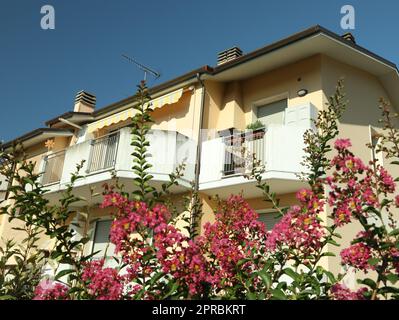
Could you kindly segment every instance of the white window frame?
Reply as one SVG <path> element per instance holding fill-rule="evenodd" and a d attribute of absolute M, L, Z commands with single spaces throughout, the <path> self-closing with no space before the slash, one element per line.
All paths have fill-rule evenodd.
<path fill-rule="evenodd" d="M 286 99 L 287 101 L 287 106 L 288 108 L 289 96 L 289 91 L 265 98 L 260 99 L 252 102 L 251 111 L 251 123 L 252 123 L 258 120 L 257 115 L 257 111 L 258 107 L 259 107 L 269 104 L 282 100 Z M 285 115 L 284 113 L 283 122 L 285 121 Z"/>
<path fill-rule="evenodd" d="M 95 222 L 90 225 L 89 229 L 90 235 L 90 239 L 88 243 L 88 254 L 92 254 L 94 249 L 94 242 L 96 234 L 97 224 L 100 221 L 113 221 L 112 217 L 110 216 L 102 216 L 104 217 L 99 217 Z"/>

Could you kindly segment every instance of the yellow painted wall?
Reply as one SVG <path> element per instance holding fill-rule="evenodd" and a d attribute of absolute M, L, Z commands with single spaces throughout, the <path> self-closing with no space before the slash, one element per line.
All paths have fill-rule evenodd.
<path fill-rule="evenodd" d="M 337 61 L 327 56 L 322 56 L 322 69 L 323 105 L 327 101 L 327 97 L 334 93 L 337 82 L 339 78 L 344 78 L 344 90 L 348 104 L 347 108 L 339 124 L 340 138 L 350 138 L 353 146 L 351 150 L 367 164 L 371 159 L 371 150 L 365 146 L 370 143 L 369 124 L 380 131 L 382 125 L 377 121 L 382 117 L 378 105 L 379 97 L 389 100 L 388 96 L 382 85 L 377 78 L 368 73 Z M 336 272 L 341 271 L 339 252 L 344 248 L 350 245 L 350 242 L 361 229 L 360 224 L 356 222 L 340 228 L 339 232 L 343 238 L 339 241 L 342 245 L 341 249 L 331 245 L 327 248 L 338 256 L 329 258 L 328 264 L 331 271 Z M 391 165 L 385 160 L 384 165 L 395 177 L 399 175 L 397 167 Z M 397 211 L 395 216 L 399 218 Z"/>
<path fill-rule="evenodd" d="M 17 242 L 21 242 L 25 237 L 25 233 L 20 231 L 15 230 L 12 228 L 19 228 L 23 227 L 23 223 L 18 220 L 14 220 L 10 223 L 8 220 L 8 216 L 2 215 L 4 216 L 0 216 L 0 239 L 3 238 L 4 240 L 8 239 L 12 239 Z M 35 168 L 34 172 L 37 173 L 41 170 L 42 160 L 44 156 L 48 153 L 48 149 L 45 147 L 44 142 L 41 142 L 24 150 L 27 156 L 26 160 L 35 164 Z M 55 143 L 52 152 L 56 152 L 65 149 L 69 144 L 71 138 L 63 137 L 56 137 L 54 140 Z M 39 246 L 48 247 L 49 243 L 49 239 L 43 235 L 42 236 L 39 242 Z M 7 200 L 7 201 L 1 205 L 5 205 L 13 203 L 11 200 Z M 0 243 L 1 246 L 1 240 Z"/>
<path fill-rule="evenodd" d="M 288 99 L 288 107 L 294 107 L 310 101 L 321 110 L 322 106 L 321 75 L 321 56 L 317 55 L 300 61 L 245 80 L 224 83 L 213 81 L 206 81 L 206 99 L 204 117 L 204 128 L 214 132 L 208 133 L 208 139 L 216 138 L 216 131 L 228 129 L 233 127 L 242 131 L 249 124 L 256 120 L 256 117 L 254 104 L 263 100 L 285 97 Z M 304 97 L 297 97 L 297 91 L 303 88 L 307 89 L 309 93 Z"/>

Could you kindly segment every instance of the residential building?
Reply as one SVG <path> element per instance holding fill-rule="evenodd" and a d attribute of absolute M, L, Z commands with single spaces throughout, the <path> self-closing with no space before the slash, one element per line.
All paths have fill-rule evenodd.
<path fill-rule="evenodd" d="M 154 124 L 148 137 L 151 144 L 149 148 L 153 185 L 158 187 L 169 179 L 169 175 L 182 161 L 188 164 L 178 186 L 171 188 L 177 198 L 188 193 L 196 176 L 196 163 L 200 168 L 198 184 L 204 212 L 200 224 L 213 220 L 214 195 L 225 199 L 231 194 L 242 193 L 270 229 L 277 221 L 275 214 L 256 187 L 256 181 L 244 178 L 248 168 L 248 160 L 241 150 L 247 150 L 265 165 L 264 179 L 281 200 L 281 207 L 296 204 L 295 192 L 307 185 L 297 176 L 306 169 L 300 164 L 304 153 L 303 132 L 313 128 L 313 120 L 324 107 L 328 98 L 334 92 L 338 79 L 344 78 L 348 107 L 339 124 L 340 136 L 351 138 L 354 152 L 366 162 L 372 159 L 372 152 L 366 146 L 381 129 L 378 101 L 381 96 L 389 101 L 395 110 L 399 107 L 399 72 L 394 64 L 358 45 L 351 35 L 340 36 L 320 26 L 315 26 L 244 55 L 237 46 L 221 52 L 214 67 L 204 66 L 149 89 L 152 99 Z M 101 218 L 91 226 L 92 240 L 87 247 L 87 251 L 105 248 L 111 223 L 108 211 L 100 209 L 102 185 L 113 181 L 115 176 L 131 192 L 134 187 L 131 181 L 134 176 L 132 170 L 130 121 L 134 113 L 132 96 L 98 110 L 95 97 L 81 90 L 76 97 L 73 110 L 46 122 L 46 126 L 16 139 L 22 143 L 30 159 L 36 162 L 37 171 L 43 173 L 42 181 L 48 191 L 46 196 L 53 204 L 59 199 L 78 163 L 85 160 L 81 173 L 83 177 L 75 183 L 74 192 L 87 199 L 76 204 L 76 219 L 90 211 L 91 216 Z M 0 237 L 18 237 L 6 217 L 0 217 Z M 342 245 L 347 246 L 359 230 L 354 224 L 342 229 Z M 337 273 L 341 269 L 338 257 L 325 257 L 322 264 L 332 271 Z M 246 127 L 259 119 L 264 127 L 252 132 L 246 131 Z M 0 198 L 5 196 L 5 187 L 0 185 Z M 3 146 L 9 149 L 13 140 Z M 389 163 L 383 163 L 395 173 Z M 333 245 L 329 250 L 338 252 Z"/>

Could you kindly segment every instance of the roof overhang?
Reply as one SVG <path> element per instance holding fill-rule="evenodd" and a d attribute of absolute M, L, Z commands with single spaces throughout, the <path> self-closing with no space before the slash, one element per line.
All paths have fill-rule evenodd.
<path fill-rule="evenodd" d="M 45 123 L 47 126 L 56 127 L 60 127 L 65 126 L 65 122 L 64 124 L 60 119 L 60 118 L 65 119 L 69 121 L 79 125 L 82 124 L 89 122 L 93 120 L 93 116 L 92 113 L 80 112 L 67 112 L 50 120 Z"/>
<path fill-rule="evenodd" d="M 203 79 L 226 82 L 246 79 L 304 59 L 318 54 L 322 54 L 375 75 L 385 87 L 393 104 L 399 108 L 399 73 L 395 64 L 356 44 L 349 41 L 321 26 L 317 25 L 276 42 L 246 54 L 236 59 L 222 65 L 214 67 L 206 66 L 194 70 L 176 78 L 149 89 L 152 99 L 186 85 L 198 82 L 197 74 L 201 74 Z M 134 102 L 134 96 L 131 96 L 94 112 L 95 120 L 100 119 L 110 114 L 126 109 L 126 106 Z"/>
<path fill-rule="evenodd" d="M 48 139 L 56 137 L 69 137 L 74 135 L 70 130 L 51 128 L 39 128 L 24 135 L 20 137 L 6 143 L 1 146 L 5 151 L 9 151 L 14 145 L 18 144 L 22 144 L 22 147 L 25 149 L 37 144 L 44 142 Z"/>
<path fill-rule="evenodd" d="M 227 82 L 246 79 L 290 64 L 318 54 L 326 55 L 336 60 L 368 72 L 379 79 L 387 91 L 392 103 L 399 108 L 399 73 L 395 64 L 371 52 L 364 48 L 344 39 L 336 34 L 318 26 L 306 30 L 291 37 L 278 42 L 250 53 L 230 62 L 215 68 L 213 73 L 205 75 L 202 78 L 217 81 Z"/>

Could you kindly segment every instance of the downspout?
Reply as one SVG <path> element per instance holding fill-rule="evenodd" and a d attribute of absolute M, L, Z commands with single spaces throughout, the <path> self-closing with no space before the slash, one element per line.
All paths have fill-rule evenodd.
<path fill-rule="evenodd" d="M 206 89 L 204 84 L 201 78 L 201 73 L 196 74 L 197 79 L 200 84 L 202 89 L 201 98 L 200 110 L 199 119 L 199 124 L 197 136 L 197 145 L 195 165 L 194 191 L 194 194 L 198 194 L 199 188 L 199 181 L 201 165 L 202 138 L 201 134 L 202 132 L 204 115 L 205 99 Z M 193 211 L 191 218 L 191 224 L 190 229 L 193 229 L 195 223 L 195 219 L 199 213 Z"/>
<path fill-rule="evenodd" d="M 206 91 L 205 86 L 202 80 L 201 79 L 201 74 L 199 73 L 198 72 L 196 76 L 201 86 L 202 90 L 201 96 L 200 113 L 199 117 L 200 119 L 198 131 L 197 136 L 197 147 L 196 158 L 194 187 L 195 191 L 199 191 L 199 179 L 201 163 L 201 153 L 202 149 L 201 136 L 203 125 L 204 112 L 205 100 L 205 95 Z"/>

